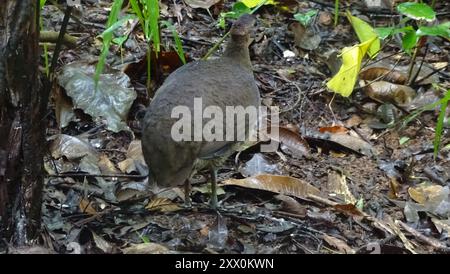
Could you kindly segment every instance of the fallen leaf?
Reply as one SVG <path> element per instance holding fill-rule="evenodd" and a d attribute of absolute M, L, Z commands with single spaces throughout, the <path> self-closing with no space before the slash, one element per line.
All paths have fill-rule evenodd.
<path fill-rule="evenodd" d="M 298 201 L 291 197 L 284 195 L 280 194 L 275 196 L 275 198 L 281 201 L 282 201 L 281 208 L 282 210 L 286 212 L 293 213 L 302 217 L 306 217 L 307 212 L 307 208 L 298 202 Z"/>
<path fill-rule="evenodd" d="M 394 103 L 401 106 L 406 106 L 410 104 L 412 100 L 416 97 L 416 92 L 412 88 L 408 86 L 391 83 L 384 81 L 376 81 L 364 87 L 364 90 L 369 97 L 378 102 L 383 103 Z"/>
<path fill-rule="evenodd" d="M 263 190 L 286 195 L 290 195 L 299 198 L 307 200 L 308 199 L 308 195 L 312 194 L 317 196 L 321 196 L 321 191 L 315 187 L 304 181 L 299 179 L 287 176 L 269 175 L 258 175 L 258 176 L 241 179 L 232 179 L 226 180 L 221 184 L 226 185 L 234 185 L 249 188 Z"/>
<path fill-rule="evenodd" d="M 170 200 L 166 198 L 155 198 L 149 202 L 145 208 L 150 211 L 172 212 L 175 211 L 180 210 L 181 208 Z"/>
<path fill-rule="evenodd" d="M 361 71 L 359 76 L 361 80 L 374 81 L 374 80 L 381 81 L 385 81 L 390 82 L 396 84 L 404 85 L 406 83 L 407 79 L 407 75 L 401 72 L 387 68 L 381 67 L 370 67 L 366 69 Z"/>
<path fill-rule="evenodd" d="M 324 240 L 331 246 L 335 248 L 337 248 L 338 251 L 345 254 L 354 254 L 355 252 L 355 250 L 350 247 L 342 240 L 325 234 L 323 237 Z"/>
<path fill-rule="evenodd" d="M 124 254 L 167 254 L 174 253 L 165 246 L 160 244 L 154 243 L 140 243 L 142 244 L 133 245 L 130 247 L 123 249 L 122 250 Z"/>
<path fill-rule="evenodd" d="M 83 198 L 83 200 L 82 198 L 79 204 L 79 207 L 81 212 L 86 213 L 90 215 L 95 215 L 99 213 L 92 207 L 92 202 Z"/>

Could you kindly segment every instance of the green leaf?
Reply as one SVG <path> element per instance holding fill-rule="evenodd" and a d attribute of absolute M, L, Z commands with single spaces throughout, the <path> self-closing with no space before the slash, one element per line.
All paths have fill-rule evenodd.
<path fill-rule="evenodd" d="M 435 20 L 436 18 L 436 14 L 432 8 L 426 4 L 424 3 L 405 2 L 398 5 L 397 8 L 398 12 L 410 18 L 417 20 L 425 20 L 430 22 Z"/>
<path fill-rule="evenodd" d="M 375 28 L 375 30 L 379 38 L 383 40 L 385 39 L 394 33 L 395 29 L 394 27 L 381 27 L 379 28 Z"/>
<path fill-rule="evenodd" d="M 441 101 L 440 113 L 439 114 L 437 123 L 436 127 L 435 138 L 433 143 L 434 147 L 434 157 L 436 158 L 437 155 L 439 150 L 444 123 L 445 113 L 446 115 L 446 109 L 448 105 L 448 103 L 450 99 L 450 89 L 449 89 L 446 94 L 445 96 Z"/>
<path fill-rule="evenodd" d="M 250 14 L 252 10 L 243 3 L 241 2 L 237 2 L 232 6 L 232 11 L 223 13 L 221 13 L 219 18 L 218 25 L 220 27 L 223 29 L 225 28 L 226 19 L 228 18 L 232 19 L 236 19 L 240 17 L 241 15 L 246 14 Z"/>
<path fill-rule="evenodd" d="M 111 31 L 102 36 L 103 38 L 103 44 L 101 54 L 99 58 L 99 60 L 97 64 L 94 78 L 96 87 L 97 89 L 98 82 L 101 74 L 104 68 L 104 67 L 106 60 L 107 55 L 109 51 L 110 44 L 112 40 L 113 36 L 113 32 Z M 123 0 L 114 0 L 107 22 L 106 27 L 107 29 L 111 27 L 117 21 L 123 2 Z"/>
<path fill-rule="evenodd" d="M 116 22 L 109 27 L 105 30 L 104 30 L 100 36 L 104 39 L 109 39 L 109 37 L 112 37 L 115 30 L 121 27 L 125 24 L 125 22 L 131 19 L 135 19 L 136 17 L 133 15 L 127 15 Z"/>
<path fill-rule="evenodd" d="M 442 24 L 426 27 L 428 26 L 420 26 L 416 33 L 419 36 L 441 36 L 445 38 L 450 38 L 450 22 L 447 22 Z"/>
<path fill-rule="evenodd" d="M 313 18 L 318 12 L 318 10 L 311 10 L 305 13 L 298 13 L 294 15 L 294 18 L 298 21 L 304 26 L 308 26 L 310 22 Z"/>
<path fill-rule="evenodd" d="M 401 145 L 402 145 L 409 141 L 411 139 L 408 137 L 404 136 L 400 138 L 399 143 Z"/>
<path fill-rule="evenodd" d="M 147 0 L 147 9 L 149 9 L 149 20 L 150 32 L 153 43 L 154 48 L 157 53 L 160 51 L 160 42 L 159 21 L 159 1 L 157 0 Z"/>
<path fill-rule="evenodd" d="M 40 7 L 41 10 L 44 5 L 45 5 L 46 1 L 47 0 L 40 0 L 39 4 L 40 3 L 39 7 Z"/>
<path fill-rule="evenodd" d="M 418 38 L 415 31 L 407 31 L 402 40 L 402 47 L 405 51 L 406 53 L 410 54 L 412 49 L 416 46 L 418 39 Z"/>
<path fill-rule="evenodd" d="M 174 38 L 176 46 L 175 48 L 178 55 L 183 64 L 186 64 L 185 56 L 184 51 L 182 45 L 182 43 L 178 34 L 175 27 L 168 21 L 162 21 L 161 23 L 167 27 L 168 29 L 172 31 L 172 34 Z"/>
<path fill-rule="evenodd" d="M 347 47 L 343 49 L 341 54 L 342 58 L 342 65 L 337 74 L 331 79 L 327 83 L 328 88 L 336 93 L 338 93 L 344 97 L 348 97 L 352 92 L 358 75 L 361 68 L 361 63 L 364 56 L 367 52 L 372 42 L 378 38 L 374 37 L 373 39 L 360 44 L 356 45 L 352 47 Z"/>
<path fill-rule="evenodd" d="M 361 43 L 363 43 L 367 41 L 373 40 L 368 50 L 368 55 L 372 58 L 377 55 L 380 49 L 380 41 L 377 34 L 373 28 L 366 22 L 356 17 L 351 15 L 349 11 L 348 13 L 348 10 L 346 14 L 348 19 L 356 33 Z"/>

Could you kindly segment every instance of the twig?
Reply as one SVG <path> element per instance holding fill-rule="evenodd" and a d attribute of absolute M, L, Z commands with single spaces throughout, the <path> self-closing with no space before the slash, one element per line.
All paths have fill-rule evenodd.
<path fill-rule="evenodd" d="M 442 243 L 435 239 L 426 236 L 404 223 L 399 220 L 394 221 L 403 227 L 406 231 L 410 233 L 419 240 L 429 245 L 438 250 L 446 252 L 450 252 L 450 248 L 442 244 Z"/>
<path fill-rule="evenodd" d="M 63 177 L 75 177 L 73 178 L 82 177 L 93 178 L 97 177 L 108 178 L 124 178 L 141 179 L 145 179 L 148 175 L 141 175 L 121 174 L 97 174 L 69 173 L 62 173 L 60 174 L 51 174 L 47 175 L 50 177 L 54 177 L 58 178 Z"/>

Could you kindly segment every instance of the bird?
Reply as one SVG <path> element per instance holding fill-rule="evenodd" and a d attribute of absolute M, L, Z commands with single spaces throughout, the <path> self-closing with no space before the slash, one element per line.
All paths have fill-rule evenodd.
<path fill-rule="evenodd" d="M 177 140 L 173 136 L 173 129 L 179 119 L 173 117 L 173 109 L 181 106 L 194 113 L 195 99 L 201 99 L 201 111 L 205 111 L 207 107 L 214 106 L 225 113 L 227 107 L 232 106 L 253 107 L 258 108 L 260 104 L 260 94 L 253 73 L 249 50 L 249 46 L 252 40 L 251 36 L 256 20 L 253 15 L 245 14 L 238 18 L 232 25 L 230 32 L 230 38 L 226 45 L 224 53 L 218 58 L 191 62 L 182 66 L 170 74 L 155 94 L 147 109 L 142 123 L 143 127 L 141 140 L 144 158 L 149 169 L 149 177 L 160 187 L 175 187 L 185 184 L 185 204 L 190 207 L 190 180 L 197 171 L 208 168 L 211 176 L 211 192 L 210 207 L 217 210 L 217 171 L 227 158 L 240 148 L 256 126 L 255 121 L 246 117 L 243 125 L 238 119 L 233 119 L 235 133 L 244 126 L 245 136 L 241 138 L 234 133 L 232 140 L 224 138 L 211 140 L 188 138 Z M 194 137 L 195 131 L 195 121 L 191 121 L 190 127 L 194 130 L 187 130 L 187 137 Z M 224 120 L 223 127 L 223 136 L 230 132 Z M 202 128 L 208 122 L 202 119 Z M 215 128 L 210 132 L 219 133 Z"/>

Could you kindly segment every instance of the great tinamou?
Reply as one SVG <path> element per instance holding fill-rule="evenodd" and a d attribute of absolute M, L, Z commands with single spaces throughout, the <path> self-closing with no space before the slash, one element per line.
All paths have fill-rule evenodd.
<path fill-rule="evenodd" d="M 212 208 L 217 208 L 217 196 L 216 192 L 217 176 L 217 170 L 223 162 L 237 150 L 243 143 L 241 139 L 230 141 L 224 137 L 223 141 L 206 141 L 203 137 L 201 141 L 194 141 L 194 130 L 192 130 L 192 141 L 175 141 L 171 134 L 173 125 L 180 119 L 171 118 L 173 108 L 179 106 L 185 106 L 189 108 L 192 119 L 194 115 L 194 98 L 202 98 L 202 109 L 196 111 L 202 111 L 209 106 L 218 106 L 222 112 L 225 119 L 225 107 L 230 106 L 234 107 L 239 106 L 246 107 L 251 106 L 258 108 L 260 104 L 260 95 L 254 79 L 248 47 L 251 41 L 250 34 L 255 22 L 254 16 L 249 15 L 242 15 L 233 25 L 230 31 L 231 38 L 222 57 L 212 60 L 192 62 L 181 67 L 172 73 L 157 91 L 146 112 L 143 122 L 142 146 L 144 157 L 149 168 L 149 177 L 154 180 L 158 186 L 167 187 L 172 187 L 185 184 L 185 203 L 190 204 L 189 193 L 191 176 L 197 171 L 204 168 L 209 168 L 211 176 L 211 197 L 210 204 Z M 244 138 L 248 138 L 253 122 L 247 121 Z M 223 136 L 226 136 L 227 125 L 223 122 Z M 237 119 L 234 119 L 234 132 L 238 131 L 236 123 Z M 205 124 L 208 120 L 202 119 L 201 123 Z"/>

